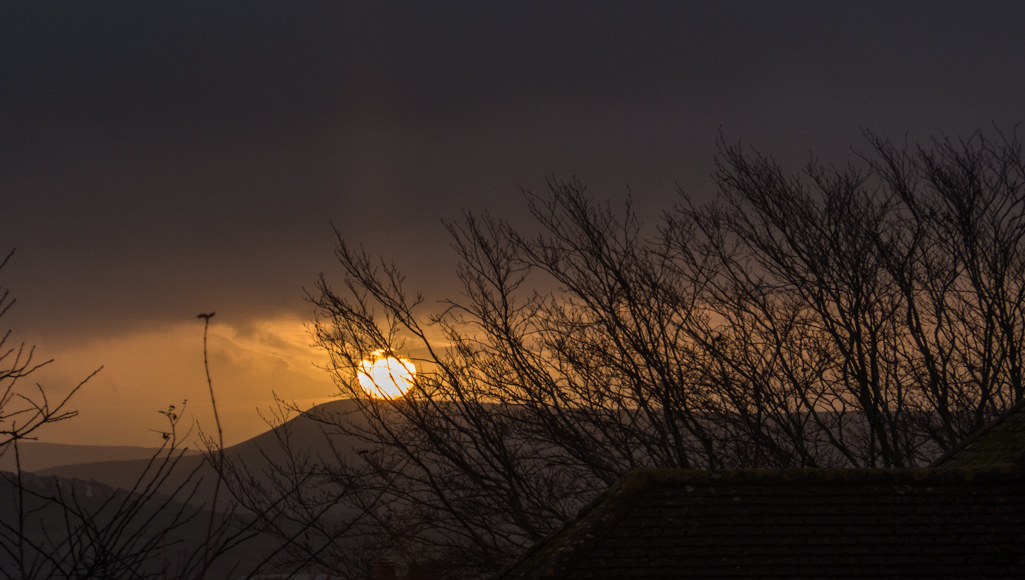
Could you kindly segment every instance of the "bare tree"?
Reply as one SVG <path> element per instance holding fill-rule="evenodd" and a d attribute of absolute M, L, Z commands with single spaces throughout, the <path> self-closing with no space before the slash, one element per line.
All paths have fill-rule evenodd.
<path fill-rule="evenodd" d="M 722 195 L 711 207 L 681 209 L 681 219 L 696 225 L 702 234 L 701 255 L 714 256 L 719 268 L 706 281 L 708 307 L 721 323 L 724 349 L 704 348 L 720 370 L 709 384 L 732 403 L 725 411 L 743 413 L 742 399 L 752 393 L 777 399 L 777 405 L 753 399 L 751 408 L 768 410 L 777 416 L 750 422 L 750 438 L 781 442 L 798 452 L 792 465 L 919 466 L 959 442 L 1021 397 L 1023 248 L 1022 205 L 1024 171 L 1018 139 L 999 135 L 995 142 L 978 133 L 964 141 L 941 140 L 908 152 L 874 137 L 863 167 L 825 168 L 812 162 L 800 176 L 788 176 L 770 158 L 748 155 L 739 147 L 723 147 L 716 175 Z"/>
<path fill-rule="evenodd" d="M 7 328 L 0 340 L 0 453 L 13 452 L 13 444 L 19 440 L 31 437 L 34 432 L 45 425 L 75 417 L 78 413 L 68 409 L 67 405 L 71 398 L 92 375 L 73 388 L 59 401 L 51 402 L 42 388 L 23 389 L 24 379 L 37 370 L 53 361 L 34 362 L 35 349 L 22 343 L 15 346 L 10 344 L 11 330 Z M 0 318 L 6 315 L 15 302 L 8 288 L 0 288 Z M 1 272 L 14 254 L 13 249 L 0 263 Z"/>
<path fill-rule="evenodd" d="M 311 299 L 318 309 L 314 338 L 328 351 L 340 395 L 353 400 L 349 413 L 309 412 L 329 436 L 342 435 L 361 441 L 358 456 L 338 453 L 280 466 L 279 475 L 293 474 L 289 493 L 305 486 L 294 473 L 307 473 L 322 494 L 316 504 L 334 507 L 337 526 L 315 532 L 319 554 L 385 555 L 409 563 L 431 563 L 437 573 L 476 578 L 493 572 L 569 518 L 599 490 L 639 465 L 688 468 L 916 466 L 928 462 L 1022 397 L 1023 297 L 1022 197 L 1025 169 L 1017 137 L 977 135 L 961 141 L 944 139 L 908 151 L 869 135 L 870 151 L 842 169 L 811 162 L 799 173 L 789 174 L 770 158 L 737 146 L 721 145 L 717 163 L 718 199 L 702 206 L 686 196 L 652 228 L 641 223 L 628 204 L 620 211 L 592 200 L 581 183 L 550 181 L 547 195 L 525 195 L 540 235 L 526 236 L 506 222 L 470 214 L 450 226 L 462 295 L 425 314 L 422 296 L 408 290 L 399 269 L 338 238 L 337 256 L 345 274 L 343 292 L 321 279 Z M 422 352 L 413 389 L 397 400 L 370 398 L 356 380 L 363 362 L 380 353 Z M 288 512 L 290 519 L 312 530 L 318 512 L 306 506 Z"/>
<path fill-rule="evenodd" d="M 179 426 L 184 407 L 170 406 L 161 413 L 167 423 L 161 433 L 163 445 L 151 457 L 128 489 L 114 489 L 98 483 L 33 475 L 22 470 L 20 444 L 54 422 L 72 419 L 77 414 L 68 408 L 70 398 L 85 384 L 85 380 L 54 404 L 41 386 L 24 390 L 23 381 L 44 364 L 33 363 L 33 348 L 7 346 L 9 331 L 0 340 L 0 454 L 14 454 L 15 472 L 0 472 L 0 578 L 27 580 L 39 578 L 94 579 L 146 578 L 179 579 L 238 576 L 247 578 L 269 570 L 286 578 L 298 568 L 291 562 L 279 567 L 277 555 L 291 546 L 270 532 L 282 527 L 256 505 L 244 506 L 234 498 L 208 506 L 200 500 L 204 474 L 216 475 L 215 499 L 226 465 L 221 439 L 207 439 L 209 452 L 204 462 L 184 467 L 186 433 Z M 14 302 L 6 289 L 0 297 L 0 316 L 6 313 Z M 289 529 L 293 541 L 306 530 L 293 526 Z"/>

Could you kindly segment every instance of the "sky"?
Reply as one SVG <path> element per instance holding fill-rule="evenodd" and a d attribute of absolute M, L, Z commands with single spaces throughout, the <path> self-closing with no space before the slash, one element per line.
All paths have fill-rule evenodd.
<path fill-rule="evenodd" d="M 303 297 L 321 273 L 338 282 L 334 232 L 396 262 L 431 305 L 456 293 L 455 261 L 443 223 L 467 210 L 490 213 L 529 228 L 522 190 L 543 192 L 547 178 L 582 180 L 596 198 L 618 202 L 631 194 L 641 215 L 652 220 L 676 201 L 678 186 L 699 200 L 711 199 L 717 139 L 754 146 L 796 172 L 811 157 L 844 165 L 866 146 L 865 131 L 903 143 L 1015 126 L 1025 112 L 1025 4 L 1017 2 L 589 2 L 264 2 L 5 2 L 0 9 L 0 253 L 17 249 L 0 280 L 18 302 L 0 322 L 15 342 L 36 346 L 36 360 L 55 359 L 32 378 L 54 399 L 102 366 L 70 403 L 80 416 L 40 433 L 41 441 L 159 446 L 160 410 L 188 399 L 187 416 L 210 432 L 212 420 L 203 366 L 201 312 L 217 311 L 210 328 L 210 365 L 228 445 L 261 433 L 275 394 L 304 406 L 328 400 L 336 390 L 306 330 L 315 310 Z"/>

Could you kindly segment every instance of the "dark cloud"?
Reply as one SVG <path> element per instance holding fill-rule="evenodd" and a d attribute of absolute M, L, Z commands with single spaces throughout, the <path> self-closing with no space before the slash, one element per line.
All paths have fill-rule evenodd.
<path fill-rule="evenodd" d="M 5 280 L 21 295 L 26 325 L 75 338 L 218 309 L 245 319 L 276 311 L 306 311 L 299 288 L 332 267 L 330 220 L 348 237 L 396 258 L 425 286 L 442 293 L 451 279 L 441 218 L 453 218 L 465 207 L 523 218 L 519 187 L 542 188 L 546 175 L 580 176 L 600 195 L 622 196 L 630 186 L 645 212 L 671 204 L 675 183 L 706 196 L 718 134 L 752 143 L 796 166 L 812 151 L 843 162 L 865 127 L 891 137 L 923 139 L 942 131 L 961 135 L 994 122 L 1006 128 L 1021 119 L 1025 38 L 1019 31 L 1025 12 L 1019 4 L 751 2 L 678 3 L 596 2 L 493 3 L 97 2 L 91 3 L 5 3 L 0 9 L 0 182 L 3 192 L 0 243 L 21 252 Z"/>

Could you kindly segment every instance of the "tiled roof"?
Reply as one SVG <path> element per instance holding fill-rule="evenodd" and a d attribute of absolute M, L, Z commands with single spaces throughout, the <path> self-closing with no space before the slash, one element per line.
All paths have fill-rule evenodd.
<path fill-rule="evenodd" d="M 874 469 L 737 470 L 712 472 L 684 470 L 642 469 L 633 471 L 552 536 L 529 549 L 514 565 L 498 576 L 503 580 L 535 578 L 631 578 L 818 577 L 1025 578 L 1025 477 L 1019 467 L 1004 465 L 989 468 L 888 470 Z"/>
<path fill-rule="evenodd" d="M 998 418 L 978 431 L 952 450 L 935 461 L 930 467 L 955 468 L 987 466 L 997 464 L 1013 464 L 1025 468 L 1025 398 L 1004 413 Z"/>

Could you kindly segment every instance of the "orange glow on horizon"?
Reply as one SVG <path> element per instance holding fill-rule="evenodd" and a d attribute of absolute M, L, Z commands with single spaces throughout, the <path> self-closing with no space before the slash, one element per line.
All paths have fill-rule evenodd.
<path fill-rule="evenodd" d="M 357 375 L 360 385 L 367 394 L 374 398 L 389 399 L 395 399 L 401 397 L 411 388 L 416 371 L 412 362 L 407 359 L 390 356 L 385 356 L 384 351 L 379 350 L 372 353 L 372 360 L 365 360 L 361 362 Z"/>

